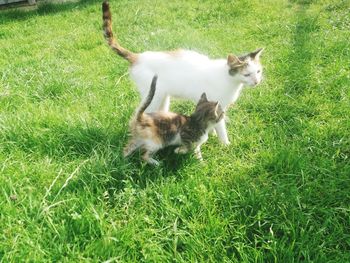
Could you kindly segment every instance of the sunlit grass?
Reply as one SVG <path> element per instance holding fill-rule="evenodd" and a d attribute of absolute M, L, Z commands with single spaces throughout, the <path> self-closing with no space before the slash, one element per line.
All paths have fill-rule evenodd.
<path fill-rule="evenodd" d="M 348 1 L 209 1 L 111 1 L 114 29 L 122 45 L 134 51 L 188 48 L 216 57 L 225 57 L 232 52 L 237 54 L 263 47 L 264 82 L 257 89 L 247 89 L 229 112 L 230 121 L 228 125 L 231 145 L 225 149 L 214 136 L 202 147 L 204 163 L 200 164 L 193 156 L 175 156 L 170 149 L 156 155 L 162 164 L 157 168 L 141 164 L 137 155 L 127 161 L 122 158 L 122 149 L 127 141 L 128 121 L 139 102 L 138 93 L 129 79 L 127 63 L 112 52 L 104 41 L 101 30 L 101 2 L 91 0 L 59 4 L 41 5 L 38 10 L 25 12 L 14 10 L 0 12 L 0 261 L 8 262 L 85 261 L 136 262 L 208 262 L 350 262 L 350 166 L 349 75 L 350 55 Z M 174 111 L 189 113 L 193 108 L 193 104 L 177 102 L 172 105 Z"/>

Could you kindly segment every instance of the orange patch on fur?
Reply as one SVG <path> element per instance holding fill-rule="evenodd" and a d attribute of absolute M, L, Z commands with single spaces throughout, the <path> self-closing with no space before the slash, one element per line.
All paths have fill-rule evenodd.
<path fill-rule="evenodd" d="M 182 50 L 183 49 L 178 49 L 174 50 L 168 51 L 163 52 L 173 57 L 179 57 Z"/>

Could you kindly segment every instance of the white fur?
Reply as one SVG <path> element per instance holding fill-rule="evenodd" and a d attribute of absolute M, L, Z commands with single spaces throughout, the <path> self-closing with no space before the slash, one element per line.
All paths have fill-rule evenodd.
<path fill-rule="evenodd" d="M 174 138 L 169 144 L 170 145 L 180 145 L 182 142 L 181 137 L 179 133 L 177 133 Z"/>
<path fill-rule="evenodd" d="M 156 93 L 150 105 L 147 109 L 147 113 L 159 110 L 169 111 L 170 97 L 175 97 L 194 100 L 194 103 L 198 101 L 204 91 L 210 101 L 218 101 L 225 111 L 229 105 L 237 100 L 244 85 L 254 86 L 261 81 L 261 64 L 250 61 L 242 74 L 238 73 L 233 76 L 229 74 L 229 67 L 226 59 L 211 59 L 194 51 L 180 50 L 175 54 L 171 54 L 164 52 L 146 52 L 139 54 L 137 61 L 130 69 L 131 78 L 135 81 L 143 100 L 147 96 L 152 78 L 156 74 L 158 74 L 158 79 Z M 222 120 L 215 128 L 220 139 L 225 144 L 229 144 L 224 120 Z M 251 74 L 247 78 L 243 74 Z"/>

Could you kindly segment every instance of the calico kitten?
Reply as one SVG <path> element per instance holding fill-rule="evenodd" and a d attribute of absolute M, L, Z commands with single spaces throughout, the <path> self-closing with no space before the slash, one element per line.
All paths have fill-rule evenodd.
<path fill-rule="evenodd" d="M 175 149 L 175 153 L 183 154 L 194 148 L 195 156 L 202 161 L 200 146 L 208 139 L 208 131 L 218 122 L 223 119 L 224 113 L 218 102 L 214 102 L 208 101 L 205 93 L 202 94 L 198 102 L 194 113 L 189 116 L 178 114 L 171 112 L 159 112 L 145 113 L 145 111 L 150 104 L 154 96 L 156 89 L 157 76 L 155 75 L 152 80 L 149 93 L 145 101 L 137 111 L 135 116 L 130 123 L 130 128 L 132 137 L 124 149 L 124 157 L 128 156 L 138 148 L 144 149 L 143 160 L 151 164 L 158 165 L 158 161 L 154 160 L 152 157 L 157 151 L 167 146 L 174 145 L 180 145 Z"/>
<path fill-rule="evenodd" d="M 150 112 L 158 110 L 168 111 L 170 103 L 170 96 L 188 99 L 195 101 L 204 91 L 210 100 L 218 101 L 225 111 L 229 106 L 237 100 L 244 85 L 251 86 L 255 86 L 261 82 L 262 76 L 262 67 L 260 63 L 260 56 L 263 49 L 259 49 L 242 56 L 228 55 L 227 59 L 211 59 L 206 56 L 193 51 L 185 50 L 179 50 L 168 52 L 153 52 L 149 51 L 141 53 L 134 53 L 122 47 L 114 37 L 112 31 L 112 27 L 111 14 L 108 2 L 105 1 L 102 6 L 103 14 L 103 23 L 104 35 L 110 47 L 119 55 L 125 59 L 130 63 L 130 74 L 138 88 L 142 98 L 147 96 L 149 81 L 155 73 L 159 74 L 162 78 L 157 85 L 157 94 L 147 110 Z M 224 120 L 221 120 L 215 127 L 218 136 L 222 143 L 229 144 L 226 128 Z"/>

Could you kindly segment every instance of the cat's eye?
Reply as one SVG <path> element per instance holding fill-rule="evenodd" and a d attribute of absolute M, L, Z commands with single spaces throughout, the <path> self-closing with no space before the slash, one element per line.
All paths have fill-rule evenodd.
<path fill-rule="evenodd" d="M 260 70 L 258 70 L 257 73 L 260 73 Z"/>
<path fill-rule="evenodd" d="M 252 74 L 244 74 L 245 77 L 248 77 Z"/>

